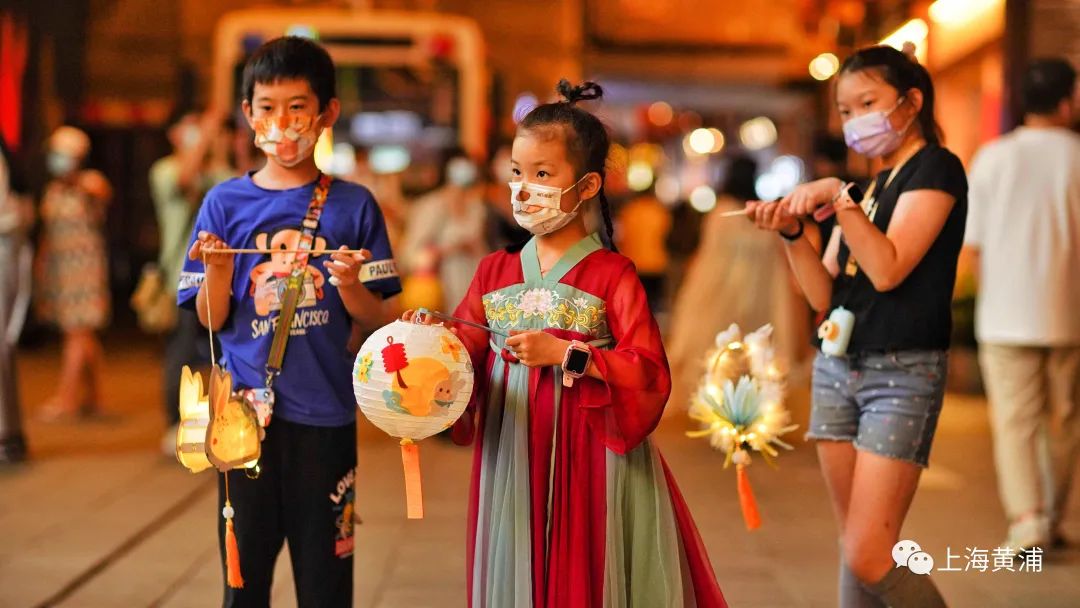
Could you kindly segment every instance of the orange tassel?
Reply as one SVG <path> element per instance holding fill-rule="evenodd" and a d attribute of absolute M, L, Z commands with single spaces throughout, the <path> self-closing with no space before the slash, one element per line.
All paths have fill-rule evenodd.
<path fill-rule="evenodd" d="M 239 589 L 244 588 L 244 582 L 241 573 L 238 545 L 234 530 L 233 520 L 229 517 L 226 522 L 225 544 L 227 568 L 227 582 L 229 587 Z"/>
<path fill-rule="evenodd" d="M 422 519 L 424 515 L 421 475 L 420 468 L 418 446 L 409 439 L 404 439 L 400 442 L 405 479 L 408 519 Z"/>
<path fill-rule="evenodd" d="M 761 519 L 757 504 L 746 471 L 745 465 L 737 465 L 737 487 L 741 509 L 746 527 L 750 531 L 758 529 L 761 525 Z"/>

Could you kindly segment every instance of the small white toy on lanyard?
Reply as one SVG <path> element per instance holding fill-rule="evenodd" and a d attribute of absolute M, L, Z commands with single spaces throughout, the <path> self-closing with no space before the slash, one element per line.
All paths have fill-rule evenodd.
<path fill-rule="evenodd" d="M 853 330 L 855 318 L 853 313 L 841 306 L 833 310 L 828 319 L 821 324 L 818 329 L 818 336 L 822 341 L 821 351 L 827 355 L 836 356 L 845 356 Z"/>

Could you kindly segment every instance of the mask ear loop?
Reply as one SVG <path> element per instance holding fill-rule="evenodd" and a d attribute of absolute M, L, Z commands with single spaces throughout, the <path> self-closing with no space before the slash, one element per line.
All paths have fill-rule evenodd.
<path fill-rule="evenodd" d="M 919 112 L 915 112 L 917 113 L 911 117 L 904 126 L 896 131 L 900 136 L 905 135 L 910 127 L 918 119 Z M 889 113 L 887 117 L 897 110 L 905 102 L 910 100 L 909 96 L 905 95 L 900 98 L 900 99 L 894 108 Z"/>
<path fill-rule="evenodd" d="M 582 181 L 592 173 L 595 172 L 588 172 L 580 178 L 575 183 L 568 187 L 562 190 L 562 195 L 574 189 L 579 186 Z"/>
<path fill-rule="evenodd" d="M 581 198 L 579 195 L 579 200 L 577 204 L 569 213 L 577 213 L 581 206 L 587 202 L 596 198 L 603 187 L 603 178 L 601 178 L 601 188 L 597 190 L 597 194 L 587 199 Z M 564 194 L 575 188 L 590 175 L 598 172 L 590 171 L 584 175 L 573 185 L 567 188 L 564 192 Z"/>

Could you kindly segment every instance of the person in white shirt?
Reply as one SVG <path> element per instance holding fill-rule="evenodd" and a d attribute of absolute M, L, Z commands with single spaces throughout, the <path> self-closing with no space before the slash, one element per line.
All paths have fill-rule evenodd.
<path fill-rule="evenodd" d="M 1080 136 L 1069 129 L 1076 114 L 1076 71 L 1065 59 L 1044 59 L 1030 64 L 1024 83 L 1025 124 L 983 147 L 974 158 L 969 177 L 969 207 L 965 240 L 979 277 L 975 330 L 989 403 L 1000 496 L 1010 524 L 1005 545 L 1019 552 L 1035 547 L 1062 546 L 1061 519 L 1080 451 L 1080 259 Z"/>

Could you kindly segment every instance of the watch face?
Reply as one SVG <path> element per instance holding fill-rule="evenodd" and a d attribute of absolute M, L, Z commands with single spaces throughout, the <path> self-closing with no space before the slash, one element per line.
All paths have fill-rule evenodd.
<path fill-rule="evenodd" d="M 568 371 L 579 374 L 584 374 L 590 358 L 589 352 L 575 349 L 572 349 L 569 354 L 566 367 Z"/>
<path fill-rule="evenodd" d="M 852 184 L 848 190 L 847 193 L 853 202 L 857 203 L 861 203 L 864 197 L 864 194 L 861 188 L 856 184 Z"/>

